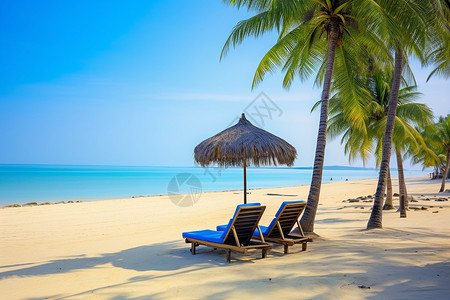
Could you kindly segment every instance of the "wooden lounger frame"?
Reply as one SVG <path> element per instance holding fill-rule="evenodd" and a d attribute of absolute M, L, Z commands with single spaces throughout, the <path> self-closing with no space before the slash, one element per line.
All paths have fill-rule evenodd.
<path fill-rule="evenodd" d="M 275 221 L 275 225 L 271 229 L 265 236 L 265 241 L 281 244 L 284 246 L 284 253 L 287 254 L 288 252 L 288 247 L 297 244 L 302 244 L 302 251 L 306 251 L 307 247 L 307 242 L 312 242 L 312 239 L 305 236 L 301 226 L 298 220 L 301 214 L 306 207 L 306 203 L 287 203 L 279 214 Z M 295 225 L 296 223 L 300 231 L 300 235 L 290 233 Z"/>
<path fill-rule="evenodd" d="M 262 250 L 262 258 L 265 258 L 268 250 L 272 249 L 272 246 L 266 243 L 258 223 L 266 207 L 264 206 L 248 206 L 244 207 L 240 207 L 237 212 L 222 243 L 216 243 L 190 238 L 185 238 L 185 243 L 191 243 L 191 247 L 190 251 L 194 256 L 196 253 L 196 247 L 200 245 L 209 246 L 209 247 L 225 249 L 227 262 L 231 262 L 231 251 L 234 251 L 246 254 L 250 250 Z M 259 240 L 252 240 L 253 233 L 257 228 L 259 232 Z"/>

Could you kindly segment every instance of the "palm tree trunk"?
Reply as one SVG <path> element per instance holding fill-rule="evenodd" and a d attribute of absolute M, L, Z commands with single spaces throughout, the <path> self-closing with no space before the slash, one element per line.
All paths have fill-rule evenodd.
<path fill-rule="evenodd" d="M 408 211 L 409 211 L 409 204 L 407 188 L 406 184 L 406 180 L 404 174 L 403 163 L 403 159 L 400 154 L 400 160 L 402 164 L 402 170 L 403 184 L 403 189 L 405 197 L 405 210 Z"/>
<path fill-rule="evenodd" d="M 384 206 L 383 205 L 383 210 L 391 210 L 396 208 L 393 205 L 393 196 L 392 181 L 390 173 L 390 167 L 388 170 L 387 179 L 386 198 Z"/>
<path fill-rule="evenodd" d="M 445 191 L 445 187 L 446 179 L 448 175 L 448 172 L 450 164 L 450 147 L 447 147 L 446 162 L 445 168 L 442 181 L 441 187 L 439 192 L 443 192 Z"/>
<path fill-rule="evenodd" d="M 338 30 L 339 30 L 337 21 L 333 20 L 331 21 L 330 36 L 328 43 L 328 54 L 321 101 L 321 110 L 319 127 L 316 148 L 312 179 L 306 207 L 300 222 L 304 232 L 313 232 L 314 228 L 314 222 L 318 205 L 320 193 L 324 160 L 328 115 L 330 91 L 331 89 L 331 81 L 334 68 L 335 51 L 336 49 L 338 37 Z"/>
<path fill-rule="evenodd" d="M 401 153 L 400 149 L 396 147 L 395 152 L 396 152 L 398 171 L 399 188 L 399 192 L 400 206 L 399 204 L 400 216 L 402 218 L 406 218 L 406 206 L 407 196 L 406 187 L 403 168 Z"/>
<path fill-rule="evenodd" d="M 391 155 L 392 140 L 395 121 L 396 111 L 398 103 L 398 96 L 400 87 L 401 77 L 403 66 L 403 52 L 398 45 L 395 52 L 395 62 L 392 85 L 389 102 L 389 106 L 387 120 L 383 142 L 382 153 L 382 157 L 378 182 L 373 206 L 370 218 L 367 225 L 367 229 L 382 228 L 382 211 L 384 192 L 386 187 L 387 175 L 389 167 L 389 162 Z"/>

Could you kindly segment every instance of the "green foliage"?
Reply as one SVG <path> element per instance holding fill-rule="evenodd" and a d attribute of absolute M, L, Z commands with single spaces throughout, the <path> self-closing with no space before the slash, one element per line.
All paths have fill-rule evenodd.
<path fill-rule="evenodd" d="M 417 153 L 409 150 L 408 153 L 411 158 L 411 161 L 415 164 L 421 164 L 425 168 L 430 167 L 434 167 L 441 170 L 445 165 L 446 161 L 446 154 L 450 146 L 450 117 L 448 114 L 445 118 L 441 116 L 437 122 L 418 130 L 427 147 L 422 149 Z"/>
<path fill-rule="evenodd" d="M 361 71 L 368 68 L 369 62 L 367 57 L 376 57 L 387 63 L 391 63 L 393 59 L 389 49 L 381 38 L 379 24 L 382 13 L 376 1 L 329 0 L 288 0 L 256 1 L 249 0 L 233 1 L 225 1 L 239 8 L 246 7 L 257 12 L 255 16 L 240 22 L 235 26 L 224 46 L 221 58 L 228 53 L 230 47 L 234 47 L 250 36 L 258 37 L 263 34 L 274 29 L 278 32 L 279 36 L 277 42 L 262 59 L 254 75 L 252 87 L 262 82 L 266 74 L 280 69 L 284 72 L 283 86 L 289 88 L 294 80 L 298 78 L 303 81 L 315 74 L 315 84 L 322 85 L 327 61 L 328 44 L 331 22 L 338 22 L 338 38 L 332 82 L 332 91 L 343 90 L 348 96 L 342 99 L 342 105 L 346 106 L 345 114 L 360 130 L 365 131 L 365 120 L 360 118 L 363 114 L 365 104 L 360 100 L 365 98 L 369 101 L 370 96 L 361 86 L 359 80 Z"/>
<path fill-rule="evenodd" d="M 361 98 L 360 103 L 361 110 L 357 112 L 365 115 L 358 118 L 365 121 L 364 127 L 354 123 L 348 116 L 349 105 L 342 100 L 347 98 L 347 91 L 343 90 L 339 90 L 330 101 L 330 119 L 328 129 L 328 134 L 333 138 L 342 135 L 341 143 L 345 144 L 345 153 L 348 154 L 350 161 L 359 157 L 365 162 L 373 152 L 377 158 L 377 165 L 380 162 L 383 139 L 385 131 L 391 86 L 391 71 L 379 72 L 366 77 L 360 76 L 359 82 L 360 88 L 370 95 L 370 101 L 368 102 L 366 97 Z M 393 144 L 400 149 L 408 148 L 411 151 L 419 152 L 422 149 L 426 148 L 426 144 L 419 132 L 416 128 L 424 128 L 431 124 L 432 117 L 432 113 L 429 107 L 424 104 L 413 102 L 421 95 L 416 90 L 416 86 L 406 86 L 399 91 L 399 101 L 394 128 Z M 360 130 L 365 127 L 367 130 Z"/>
<path fill-rule="evenodd" d="M 418 95 L 409 83 L 415 80 L 408 63 L 408 55 L 414 55 L 424 63 L 438 63 L 435 74 L 446 74 L 448 63 L 447 46 L 442 46 L 448 32 L 448 0 L 303 0 L 223 0 L 238 8 L 245 7 L 257 14 L 236 24 L 224 46 L 220 59 L 228 52 L 230 47 L 236 47 L 246 38 L 251 36 L 258 37 L 267 32 L 277 30 L 278 40 L 262 59 L 255 73 L 252 88 L 263 80 L 265 75 L 280 69 L 284 72 L 283 86 L 289 88 L 295 79 L 305 80 L 315 73 L 315 85 L 323 85 L 321 104 L 321 126 L 319 130 L 316 157 L 307 208 L 301 222 L 311 232 L 319 198 L 325 141 L 325 136 L 321 134 L 325 130 L 330 90 L 334 93 L 330 102 L 330 126 L 327 132 L 332 136 L 343 134 L 342 141 L 351 160 L 359 155 L 365 161 L 372 150 L 381 158 L 381 149 L 384 148 L 380 175 L 387 172 L 389 154 L 392 142 L 390 129 L 394 128 L 394 144 L 403 148 L 406 144 L 414 150 L 427 145 L 414 126 L 423 126 L 425 119 L 432 114 L 425 106 L 411 102 Z M 368 228 L 381 227 L 380 202 L 384 180 L 380 179 Z M 391 113 L 395 111 L 398 97 L 401 101 L 396 119 L 392 113 L 387 119 L 387 112 L 391 101 Z M 398 84 L 402 74 L 404 89 L 398 96 Z M 387 134 L 386 145 L 382 148 L 385 127 Z M 391 94 L 391 81 L 393 77 L 396 84 Z M 392 51 L 396 57 L 395 70 L 393 62 Z"/>
<path fill-rule="evenodd" d="M 450 43 L 449 45 L 450 38 L 450 34 L 448 34 L 443 44 L 429 53 L 427 57 L 427 62 L 435 66 L 432 72 L 428 75 L 427 81 L 433 76 L 437 75 L 446 78 L 450 78 Z"/>
<path fill-rule="evenodd" d="M 446 78 L 450 77 L 450 31 L 450 1 L 446 0 L 434 0 L 433 3 L 439 17 L 434 23 L 433 29 L 429 35 L 432 41 L 432 47 L 427 49 L 426 60 L 426 64 L 435 66 L 427 79 L 427 81 L 433 76 L 437 75 Z"/>
<path fill-rule="evenodd" d="M 241 21 L 235 26 L 225 44 L 221 55 L 221 59 L 226 55 L 230 48 L 239 45 L 246 38 L 250 36 L 258 37 L 263 34 L 274 29 L 278 31 L 279 37 L 277 42 L 262 59 L 254 76 L 253 87 L 262 81 L 266 73 L 281 69 L 285 74 L 282 86 L 289 87 L 297 75 L 302 81 L 317 73 L 316 81 L 321 83 L 326 63 L 327 53 L 327 42 L 330 30 L 330 24 L 333 19 L 338 22 L 339 30 L 338 45 L 346 49 L 346 55 L 352 55 L 352 61 L 357 60 L 357 64 L 351 63 L 356 73 L 364 62 L 359 60 L 373 52 L 382 59 L 392 59 L 388 49 L 382 41 L 376 31 L 378 27 L 374 24 L 379 20 L 380 12 L 376 4 L 372 1 L 314 0 L 289 0 L 257 1 L 247 0 L 237 1 L 230 0 L 225 2 L 238 7 L 245 7 L 257 11 L 256 15 L 246 20 Z M 340 74 L 340 68 L 336 65 L 334 74 Z M 344 59 L 350 60 L 350 56 Z"/>
<path fill-rule="evenodd" d="M 401 143 L 411 144 L 415 149 L 426 144 L 416 128 L 424 128 L 431 117 L 431 112 L 426 105 L 413 102 L 420 94 L 415 91 L 415 79 L 408 63 L 408 54 L 413 54 L 426 64 L 434 64 L 437 68 L 431 73 L 449 76 L 449 2 L 445 0 L 404 0 L 400 1 L 382 0 L 357 1 L 351 0 L 224 0 L 229 4 L 256 12 L 255 16 L 240 22 L 235 26 L 224 46 L 221 57 L 227 54 L 230 47 L 234 47 L 250 36 L 258 37 L 267 32 L 277 30 L 279 37 L 276 43 L 262 59 L 255 73 L 252 88 L 263 81 L 265 75 L 280 69 L 284 72 L 283 86 L 289 88 L 296 77 L 303 81 L 315 74 L 315 85 L 322 85 L 327 61 L 327 45 L 331 20 L 337 20 L 339 27 L 339 38 L 335 56 L 335 63 L 332 81 L 332 90 L 334 94 L 330 102 L 330 124 L 328 131 L 331 138 L 343 134 L 342 140 L 350 160 L 360 156 L 366 161 L 371 152 L 375 152 L 380 159 L 391 85 L 392 61 L 392 49 L 403 49 L 405 59 L 402 81 L 403 87 L 399 95 L 399 104 L 394 129 L 394 142 L 399 148 Z"/>

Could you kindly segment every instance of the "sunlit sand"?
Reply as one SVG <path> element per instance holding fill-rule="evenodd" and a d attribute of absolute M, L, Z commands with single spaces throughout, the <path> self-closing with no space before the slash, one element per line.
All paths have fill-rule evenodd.
<path fill-rule="evenodd" d="M 82 299 L 213 298 L 254 297 L 280 299 L 316 298 L 320 299 L 444 299 L 450 296 L 450 201 L 435 201 L 435 196 L 449 198 L 450 194 L 436 194 L 441 182 L 422 178 L 408 180 L 408 193 L 420 200 L 409 204 L 421 210 L 409 210 L 407 219 L 401 219 L 395 210 L 383 212 L 383 229 L 369 231 L 365 230 L 372 202 L 341 202 L 347 199 L 374 194 L 377 179 L 330 183 L 323 185 L 315 229 L 319 237 L 309 244 L 306 252 L 301 252 L 301 245 L 291 246 L 289 254 L 284 255 L 282 245 L 274 246 L 265 259 L 260 259 L 260 251 L 245 255 L 233 253 L 231 265 L 225 261 L 225 251 L 199 246 L 195 256 L 189 252 L 189 247 L 180 236 L 183 231 L 213 229 L 218 225 L 226 223 L 243 197 L 240 191 L 205 193 L 193 207 L 177 207 L 165 196 L 0 209 L 0 291 L 10 299 Z M 252 190 L 248 197 L 249 202 L 260 202 L 267 207 L 260 224 L 267 225 L 283 201 L 306 199 L 309 186 Z M 398 197 L 394 197 L 394 205 L 398 205 Z M 399 191 L 395 181 L 394 192 Z"/>

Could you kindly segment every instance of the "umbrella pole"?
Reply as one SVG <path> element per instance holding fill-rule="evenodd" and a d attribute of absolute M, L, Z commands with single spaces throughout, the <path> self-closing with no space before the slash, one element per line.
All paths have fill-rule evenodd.
<path fill-rule="evenodd" d="M 247 204 L 247 190 L 246 173 L 246 161 L 244 156 L 243 164 L 243 168 L 244 184 L 244 204 Z"/>

